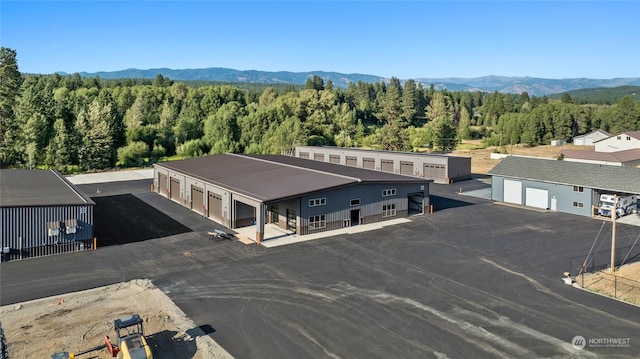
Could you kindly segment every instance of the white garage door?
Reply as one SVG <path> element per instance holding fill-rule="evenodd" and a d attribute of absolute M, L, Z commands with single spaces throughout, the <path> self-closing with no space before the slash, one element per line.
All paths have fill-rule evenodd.
<path fill-rule="evenodd" d="M 528 206 L 545 209 L 548 209 L 548 191 L 543 189 L 531 188 L 527 187 L 525 192 L 526 198 L 526 205 Z"/>
<path fill-rule="evenodd" d="M 519 204 L 522 204 L 522 186 L 520 181 L 509 180 L 505 179 L 504 182 L 504 191 L 503 198 L 504 202 Z"/>

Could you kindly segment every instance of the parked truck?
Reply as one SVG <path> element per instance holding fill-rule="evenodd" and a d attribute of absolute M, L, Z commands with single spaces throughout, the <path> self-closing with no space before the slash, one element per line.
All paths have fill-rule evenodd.
<path fill-rule="evenodd" d="M 637 212 L 638 207 L 638 201 L 636 195 L 617 195 L 617 203 L 615 211 L 617 217 L 621 217 L 629 214 Z M 615 200 L 615 195 L 611 194 L 601 194 L 598 213 L 603 216 L 611 217 L 612 215 Z"/>

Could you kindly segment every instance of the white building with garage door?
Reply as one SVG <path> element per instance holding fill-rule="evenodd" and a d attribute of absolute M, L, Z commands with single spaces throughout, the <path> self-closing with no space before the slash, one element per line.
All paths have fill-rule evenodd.
<path fill-rule="evenodd" d="M 295 151 L 296 157 L 350 166 L 409 176 L 431 179 L 436 183 L 449 184 L 455 181 L 471 179 L 471 158 L 469 157 L 440 154 L 371 150 L 359 148 L 323 146 L 298 146 Z"/>
<path fill-rule="evenodd" d="M 592 206 L 598 206 L 599 199 L 601 194 L 616 194 L 621 195 L 640 194 L 640 168 L 611 166 L 554 160 L 510 156 L 505 158 L 488 173 L 492 176 L 492 200 L 497 201 L 574 214 L 588 216 L 592 216 Z"/>
<path fill-rule="evenodd" d="M 154 164 L 154 187 L 156 192 L 228 228 L 255 227 L 255 240 L 259 242 L 265 238 L 265 225 L 274 226 L 286 233 L 302 235 L 426 213 L 429 206 L 429 180 L 303 159 L 289 156 L 222 154 L 182 160 Z"/>

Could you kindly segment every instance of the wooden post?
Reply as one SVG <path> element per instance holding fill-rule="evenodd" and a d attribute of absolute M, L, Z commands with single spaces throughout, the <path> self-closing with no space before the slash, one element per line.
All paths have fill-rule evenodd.
<path fill-rule="evenodd" d="M 94 251 L 97 250 L 97 237 L 94 237 L 93 240 L 93 247 Z"/>
<path fill-rule="evenodd" d="M 611 211 L 612 221 L 612 233 L 611 256 L 611 266 L 610 270 L 613 274 L 615 271 L 615 254 L 616 232 L 616 227 L 617 207 L 617 203 L 618 201 L 617 194 L 614 194 L 614 202 L 613 207 Z"/>

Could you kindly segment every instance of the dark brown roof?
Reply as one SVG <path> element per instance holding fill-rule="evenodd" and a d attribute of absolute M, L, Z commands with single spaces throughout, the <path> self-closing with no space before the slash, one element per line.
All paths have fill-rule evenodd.
<path fill-rule="evenodd" d="M 612 152 L 601 152 L 577 150 L 563 150 L 562 153 L 566 159 L 567 158 L 589 160 L 598 161 L 617 162 L 624 163 L 629 162 L 636 161 L 640 160 L 640 149 L 631 149 L 627 150 Z"/>
<path fill-rule="evenodd" d="M 393 174 L 286 156 L 266 155 L 254 155 L 222 154 L 211 156 L 193 158 L 179 161 L 163 162 L 155 165 L 170 169 L 234 191 L 265 202 L 295 197 L 309 193 L 317 192 L 333 188 L 348 186 L 363 182 L 378 183 L 416 183 L 427 184 L 430 180 L 398 175 Z"/>
<path fill-rule="evenodd" d="M 636 131 L 632 131 L 622 133 L 625 134 L 633 138 L 640 140 L 640 130 Z"/>
<path fill-rule="evenodd" d="M 67 205 L 94 205 L 95 203 L 87 196 L 78 190 L 61 175 L 58 172 L 51 170 L 0 169 L 0 207 L 60 206 Z"/>

